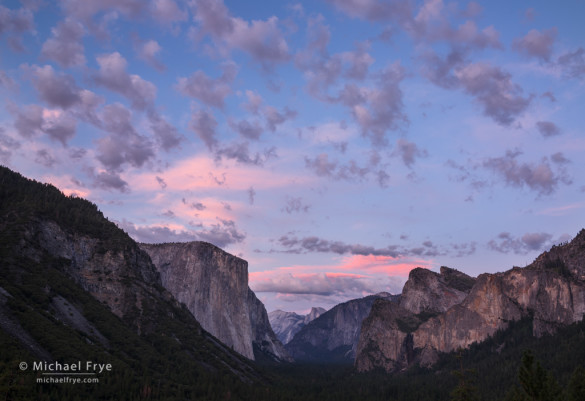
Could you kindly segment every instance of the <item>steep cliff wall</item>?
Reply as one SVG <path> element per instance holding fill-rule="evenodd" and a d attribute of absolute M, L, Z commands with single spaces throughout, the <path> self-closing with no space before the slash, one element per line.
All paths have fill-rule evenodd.
<path fill-rule="evenodd" d="M 160 273 L 162 285 L 171 292 L 178 301 L 184 303 L 204 328 L 234 350 L 250 359 L 254 359 L 252 343 L 252 330 L 247 308 L 248 290 L 248 275 L 247 262 L 205 242 L 188 242 L 190 243 L 148 244 L 139 244 L 147 252 Z"/>
<path fill-rule="evenodd" d="M 390 371 L 405 368 L 404 361 L 430 365 L 434 363 L 439 352 L 449 352 L 486 339 L 500 329 L 506 328 L 510 322 L 530 315 L 533 320 L 533 335 L 538 336 L 553 333 L 558 327 L 582 320 L 585 314 L 585 231 L 583 230 L 569 243 L 555 247 L 539 256 L 533 263 L 525 268 L 514 268 L 503 273 L 480 275 L 462 300 L 461 294 L 445 289 L 437 278 L 427 273 L 422 277 L 420 270 L 408 279 L 400 305 L 401 311 L 387 305 L 376 307 L 364 322 L 356 359 L 357 369 L 364 371 L 378 366 Z M 403 340 L 401 348 L 387 342 L 389 337 Z M 460 275 L 456 282 L 470 282 Z M 430 317 L 422 312 L 435 312 Z M 436 294 L 444 294 L 443 298 L 436 298 Z M 447 300 L 459 300 L 450 304 Z"/>
<path fill-rule="evenodd" d="M 275 360 L 282 360 L 292 362 L 293 360 L 288 353 L 272 329 L 266 309 L 263 303 L 258 299 L 253 291 L 248 289 L 248 299 L 247 303 L 252 331 L 253 346 L 255 351 L 258 350 Z"/>
<path fill-rule="evenodd" d="M 289 356 L 272 331 L 265 308 L 248 287 L 248 266 L 246 261 L 230 254 L 211 244 L 203 242 L 188 242 L 190 243 L 145 244 L 140 245 L 150 256 L 154 264 L 160 273 L 162 285 L 171 292 L 178 301 L 184 303 L 204 328 L 234 350 L 250 359 L 255 359 L 254 347 L 280 359 L 287 360 Z"/>

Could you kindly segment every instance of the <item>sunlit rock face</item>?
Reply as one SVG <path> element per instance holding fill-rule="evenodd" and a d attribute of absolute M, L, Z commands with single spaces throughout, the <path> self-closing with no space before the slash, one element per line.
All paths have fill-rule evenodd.
<path fill-rule="evenodd" d="M 280 341 L 284 344 L 286 344 L 290 342 L 296 333 L 309 323 L 327 311 L 323 308 L 317 307 L 313 307 L 307 315 L 300 315 L 294 312 L 287 312 L 280 310 L 276 310 L 269 313 L 268 315 L 272 328 Z"/>
<path fill-rule="evenodd" d="M 451 269 L 442 269 L 440 274 L 414 269 L 405 285 L 399 307 L 381 302 L 375 306 L 363 324 L 356 358 L 357 370 L 365 371 L 380 367 L 388 371 L 401 370 L 413 363 L 432 366 L 440 352 L 448 352 L 467 347 L 473 343 L 483 341 L 500 329 L 505 329 L 510 322 L 529 316 L 533 317 L 533 336 L 555 333 L 556 328 L 582 320 L 585 312 L 585 232 L 583 229 L 572 242 L 551 248 L 542 254 L 530 265 L 524 268 L 514 268 L 502 273 L 480 275 L 475 281 Z"/>
<path fill-rule="evenodd" d="M 395 371 L 404 369 L 416 360 L 420 360 L 413 349 L 414 334 L 424 321 L 438 315 L 463 302 L 476 280 L 460 272 L 443 266 L 438 274 L 427 269 L 419 268 L 413 269 L 410 273 L 398 304 L 384 301 L 376 301 L 368 317 L 364 320 L 357 348 L 355 366 L 360 371 L 366 371 L 379 367 L 389 371 Z M 425 361 L 433 363 L 434 358 L 432 353 L 425 352 Z"/>
<path fill-rule="evenodd" d="M 281 359 L 288 359 L 288 355 L 272 331 L 264 306 L 248 287 L 248 265 L 246 261 L 230 254 L 211 244 L 203 242 L 188 242 L 190 243 L 139 244 L 150 256 L 160 274 L 162 285 L 171 292 L 178 301 L 184 303 L 202 326 L 206 330 L 239 353 L 250 359 L 254 359 L 254 343 L 257 343 L 259 348 Z"/>
<path fill-rule="evenodd" d="M 426 312 L 429 313 L 440 313 L 445 311 L 454 305 L 461 303 L 468 293 L 476 280 L 456 270 L 443 266 L 439 274 L 431 271 L 427 269 L 419 268 L 414 269 L 410 272 L 408 281 L 404 285 L 400 302 L 400 306 L 409 311 L 415 314 Z"/>

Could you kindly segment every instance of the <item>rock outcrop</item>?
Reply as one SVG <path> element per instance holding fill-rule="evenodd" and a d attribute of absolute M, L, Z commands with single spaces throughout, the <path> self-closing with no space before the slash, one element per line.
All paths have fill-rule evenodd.
<path fill-rule="evenodd" d="M 139 332 L 148 332 L 154 323 L 152 315 L 146 314 L 143 305 L 150 302 L 155 298 L 169 300 L 173 297 L 161 287 L 159 274 L 147 254 L 140 249 L 137 244 L 128 237 L 121 236 L 115 246 L 110 246 L 100 239 L 64 228 L 54 221 L 35 218 L 30 220 L 19 243 L 19 253 L 36 261 L 41 261 L 44 253 L 63 260 L 64 268 L 73 280 L 98 300 L 109 306 L 112 312 L 127 322 L 137 327 Z"/>
<path fill-rule="evenodd" d="M 532 317 L 534 337 L 554 333 L 558 327 L 582 320 L 585 315 L 585 230 L 583 230 L 569 243 L 557 246 L 539 256 L 532 264 L 524 268 L 517 267 L 502 273 L 480 275 L 466 292 L 471 281 L 459 273 L 455 276 L 451 270 L 441 270 L 440 276 L 447 274 L 458 279 L 451 281 L 445 277 L 439 279 L 426 273 L 421 278 L 421 272 L 414 270 L 405 286 L 405 290 L 398 309 L 393 305 L 380 302 L 364 322 L 355 364 L 358 370 L 365 371 L 378 367 L 391 371 L 403 369 L 413 363 L 432 366 L 440 352 L 449 352 L 485 340 L 499 330 L 506 328 L 510 322 L 526 317 Z M 441 280 L 448 286 L 443 288 Z M 459 287 L 453 288 L 453 281 Z M 425 293 L 424 286 L 430 289 Z M 464 297 L 458 291 L 463 291 Z"/>
<path fill-rule="evenodd" d="M 266 309 L 263 303 L 259 300 L 251 289 L 248 289 L 248 297 L 247 304 L 252 332 L 252 344 L 257 358 L 257 352 L 261 352 L 266 356 L 275 361 L 282 361 L 293 362 L 293 360 L 285 349 L 283 345 L 277 337 L 272 329 Z"/>
<path fill-rule="evenodd" d="M 467 296 L 475 282 L 473 278 L 459 271 L 443 266 L 438 273 L 422 268 L 413 269 L 409 274 L 409 278 L 404 286 L 399 304 L 394 303 L 383 300 L 377 300 L 371 312 L 363 322 L 361 334 L 357 348 L 355 366 L 360 371 L 365 371 L 380 367 L 388 371 L 402 370 L 408 366 L 416 360 L 421 362 L 420 356 L 421 352 L 415 353 L 413 345 L 413 334 L 423 322 L 446 311 L 462 302 Z M 434 354 L 427 349 L 422 355 L 422 363 L 427 364 L 434 361 Z"/>
<path fill-rule="evenodd" d="M 203 242 L 191 242 L 187 243 L 141 244 L 141 248 L 149 254 L 160 275 L 162 284 L 180 302 L 184 303 L 203 328 L 242 355 L 255 360 L 254 345 L 279 359 L 288 360 L 289 356 L 272 331 L 265 308 L 248 287 L 248 266 L 246 261 L 230 254 L 211 244 Z"/>
<path fill-rule="evenodd" d="M 409 311 L 415 314 L 424 313 L 440 313 L 444 312 L 454 305 L 461 303 L 467 295 L 474 283 L 474 279 L 456 270 L 442 266 L 439 274 L 427 269 L 421 268 L 415 268 L 409 274 L 409 279 L 404 285 L 400 302 L 400 306 Z"/>
<path fill-rule="evenodd" d="M 268 316 L 272 329 L 280 341 L 284 344 L 289 343 L 297 332 L 298 332 L 309 323 L 327 311 L 323 308 L 317 307 L 313 307 L 308 315 L 300 315 L 294 312 L 287 312 L 280 310 L 276 310 L 269 313 Z"/>
<path fill-rule="evenodd" d="M 311 322 L 301 329 L 285 347 L 286 349 L 296 361 L 315 362 L 350 362 L 354 360 L 363 319 L 369 314 L 375 300 L 381 298 L 397 302 L 400 297 L 386 293 L 381 293 L 349 301 L 336 306 Z"/>

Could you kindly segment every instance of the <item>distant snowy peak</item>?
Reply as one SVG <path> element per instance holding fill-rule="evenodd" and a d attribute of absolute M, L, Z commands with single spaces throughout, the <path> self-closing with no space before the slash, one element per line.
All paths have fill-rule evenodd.
<path fill-rule="evenodd" d="M 295 334 L 310 322 L 323 314 L 326 310 L 320 307 L 313 307 L 308 315 L 300 315 L 294 312 L 288 312 L 280 310 L 276 310 L 269 313 L 268 317 L 273 330 L 279 340 L 284 344 L 285 344 L 292 340 Z"/>

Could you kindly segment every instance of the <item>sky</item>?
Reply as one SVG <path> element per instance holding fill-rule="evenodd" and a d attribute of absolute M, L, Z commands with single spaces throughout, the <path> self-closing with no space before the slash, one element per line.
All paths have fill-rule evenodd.
<path fill-rule="evenodd" d="M 291 1 L 169 0 L 10 0 L 0 3 L 0 163 L 38 181 L 53 183 L 67 195 L 85 197 L 136 240 L 151 243 L 205 240 L 249 261 L 249 284 L 270 311 L 277 309 L 306 313 L 312 305 L 330 308 L 337 303 L 383 291 L 399 294 L 411 268 L 450 266 L 473 276 L 529 264 L 540 253 L 575 236 L 585 225 L 585 33 L 583 0 L 550 1 L 336 0 Z"/>

